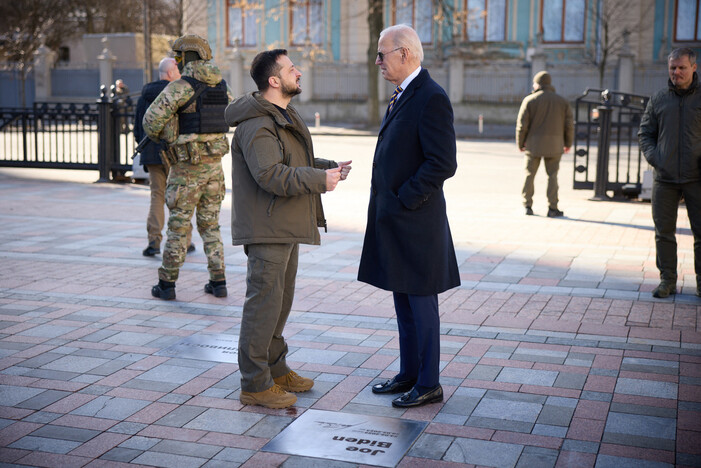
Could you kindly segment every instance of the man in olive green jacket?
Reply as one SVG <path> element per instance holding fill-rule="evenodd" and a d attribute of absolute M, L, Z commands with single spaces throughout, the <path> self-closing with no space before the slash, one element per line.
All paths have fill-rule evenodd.
<path fill-rule="evenodd" d="M 562 153 L 568 153 L 573 142 L 574 128 L 572 111 L 567 100 L 556 94 L 548 72 L 542 71 L 535 75 L 533 83 L 533 92 L 523 100 L 518 115 L 516 127 L 516 141 L 520 150 L 525 153 L 526 178 L 522 192 L 527 215 L 533 215 L 532 204 L 534 189 L 534 179 L 542 158 L 548 176 L 547 193 L 549 207 L 547 217 L 556 217 L 563 216 L 563 212 L 558 209 L 558 189 L 557 174 Z"/>
<path fill-rule="evenodd" d="M 292 306 L 298 262 L 298 243 L 318 245 L 320 241 L 319 227 L 326 227 L 320 194 L 334 189 L 339 181 L 345 179 L 350 169 L 350 161 L 338 163 L 314 158 L 311 136 L 303 120 L 289 103 L 292 97 L 301 92 L 299 82 L 301 75 L 282 48 L 259 53 L 251 63 L 251 75 L 260 91 L 243 95 L 228 106 L 225 115 L 228 125 L 237 127 L 232 143 L 233 200 L 232 219 L 233 245 L 243 245 L 247 257 L 247 288 L 240 330 L 238 357 L 241 380 L 240 400 L 243 404 L 279 408 L 291 406 L 298 399 L 291 392 L 303 392 L 312 389 L 313 380 L 298 375 L 287 366 L 286 359 L 288 348 L 282 333 Z"/>

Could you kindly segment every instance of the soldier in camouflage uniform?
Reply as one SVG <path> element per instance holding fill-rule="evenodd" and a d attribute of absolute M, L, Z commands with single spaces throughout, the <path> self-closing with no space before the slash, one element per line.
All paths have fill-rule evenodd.
<path fill-rule="evenodd" d="M 175 299 L 175 283 L 186 255 L 188 227 L 196 208 L 196 223 L 207 255 L 210 280 L 204 287 L 204 291 L 217 297 L 227 296 L 223 245 L 220 232 L 219 215 L 226 187 L 220 158 L 230 150 L 225 133 L 229 129 L 224 119 L 224 109 L 232 98 L 217 66 L 211 62 L 211 50 L 206 40 L 196 35 L 186 35 L 177 39 L 172 46 L 182 78 L 168 84 L 147 110 L 143 119 L 143 129 L 153 141 L 166 142 L 169 146 L 164 156 L 172 166 L 168 177 L 165 197 L 170 213 L 162 265 L 159 269 L 159 283 L 152 288 L 152 296 L 167 300 Z"/>

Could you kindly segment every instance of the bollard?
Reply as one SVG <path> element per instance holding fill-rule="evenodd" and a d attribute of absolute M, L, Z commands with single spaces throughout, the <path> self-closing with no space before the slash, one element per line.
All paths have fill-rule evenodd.
<path fill-rule="evenodd" d="M 112 112 L 112 102 L 108 94 L 106 85 L 102 85 L 100 89 L 101 94 L 101 98 L 97 100 L 99 110 L 98 123 L 98 158 L 99 178 L 97 182 L 110 182 L 110 176 L 111 164 L 114 152 L 114 126 Z"/>
<path fill-rule="evenodd" d="M 321 113 L 317 112 L 313 115 L 315 115 L 315 128 L 320 128 L 320 114 Z"/>
<path fill-rule="evenodd" d="M 594 196 L 589 200 L 600 201 L 611 199 L 606 195 L 606 190 L 608 182 L 608 174 L 611 126 L 611 121 L 613 109 L 607 105 L 597 106 L 599 117 L 599 136 L 597 154 L 597 160 L 596 179 L 594 185 Z"/>
<path fill-rule="evenodd" d="M 478 130 L 479 134 L 482 134 L 483 132 L 483 116 L 481 113 L 478 118 Z"/>

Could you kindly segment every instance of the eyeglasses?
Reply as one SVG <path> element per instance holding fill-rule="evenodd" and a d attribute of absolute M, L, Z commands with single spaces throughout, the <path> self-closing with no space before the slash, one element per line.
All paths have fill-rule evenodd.
<path fill-rule="evenodd" d="M 395 51 L 402 49 L 402 47 L 399 47 L 385 53 L 381 52 L 377 52 L 377 59 L 381 62 L 383 62 L 386 55 L 387 55 Z"/>
<path fill-rule="evenodd" d="M 183 58 L 181 54 L 176 54 L 174 57 L 174 61 L 175 59 L 176 63 L 180 63 L 181 62 Z"/>

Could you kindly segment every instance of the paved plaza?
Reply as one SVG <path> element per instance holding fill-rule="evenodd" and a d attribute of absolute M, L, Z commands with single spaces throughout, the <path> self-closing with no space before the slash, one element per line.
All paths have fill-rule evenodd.
<path fill-rule="evenodd" d="M 589 201 L 592 191 L 572 191 L 572 158 L 564 157 L 560 174 L 561 219 L 546 218 L 545 174 L 537 174 L 533 217 L 525 217 L 520 198 L 524 162 L 512 141 L 459 140 L 458 173 L 444 186 L 463 285 L 439 296 L 441 312 L 441 377 L 445 402 L 406 410 L 391 407 L 391 396 L 373 395 L 370 385 L 398 372 L 398 341 L 391 294 L 355 281 L 363 239 L 374 138 L 342 131 L 318 132 L 314 138 L 317 157 L 355 161 L 349 179 L 323 198 L 329 228 L 320 246 L 301 246 L 296 297 L 285 334 L 290 347 L 288 363 L 300 374 L 315 379 L 314 389 L 301 395 L 293 408 L 273 410 L 239 404 L 239 371 L 236 363 L 164 355 L 164 351 L 186 338 L 237 337 L 245 291 L 246 258 L 241 247 L 231 246 L 230 157 L 226 157 L 227 193 L 221 220 L 225 248 L 229 296 L 220 300 L 202 292 L 208 277 L 200 237 L 192 235 L 198 251 L 188 256 L 177 284 L 177 301 L 165 302 L 150 297 L 161 257 L 144 258 L 149 188 L 138 184 L 94 184 L 98 173 L 0 168 L 0 466 L 84 467 L 350 467 L 367 465 L 266 451 L 262 448 L 309 409 L 425 422 L 427 426 L 397 465 L 401 467 L 590 467 L 603 468 L 701 466 L 701 300 L 694 295 L 693 242 L 685 210 L 679 210 L 679 294 L 668 299 L 653 299 L 650 292 L 658 282 L 649 202 Z"/>

